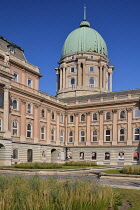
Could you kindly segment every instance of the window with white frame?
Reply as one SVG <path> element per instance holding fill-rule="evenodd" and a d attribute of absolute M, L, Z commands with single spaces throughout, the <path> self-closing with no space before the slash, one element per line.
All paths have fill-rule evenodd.
<path fill-rule="evenodd" d="M 29 122 L 27 125 L 27 138 L 31 138 L 32 136 L 32 126 Z"/>
<path fill-rule="evenodd" d="M 27 83 L 28 87 L 32 87 L 32 79 L 28 78 L 28 79 Z"/>
<path fill-rule="evenodd" d="M 111 112 L 106 112 L 106 120 L 111 120 Z"/>
<path fill-rule="evenodd" d="M 80 132 L 80 142 L 85 142 L 85 132 L 86 131 L 82 130 Z"/>
<path fill-rule="evenodd" d="M 18 82 L 18 73 L 16 72 L 14 72 L 13 77 L 14 75 L 14 79 L 12 79 L 16 82 Z"/>
<path fill-rule="evenodd" d="M 54 120 L 55 120 L 55 115 L 53 111 L 51 113 L 51 119 Z"/>
<path fill-rule="evenodd" d="M 71 73 L 75 72 L 74 71 L 74 67 L 71 67 L 70 70 Z"/>
<path fill-rule="evenodd" d="M 43 127 L 45 126 L 41 127 L 41 140 L 45 140 L 45 127 Z"/>
<path fill-rule="evenodd" d="M 123 110 L 121 110 L 120 113 L 120 119 L 122 120 L 126 118 L 126 112 Z"/>
<path fill-rule="evenodd" d="M 62 129 L 60 132 L 60 142 L 63 142 L 64 140 L 64 131 Z"/>
<path fill-rule="evenodd" d="M 134 112 L 134 118 L 140 118 L 140 109 L 135 109 Z"/>
<path fill-rule="evenodd" d="M 73 142 L 73 131 L 69 131 L 69 134 L 68 139 L 70 143 Z"/>
<path fill-rule="evenodd" d="M 119 137 L 120 142 L 121 141 L 125 141 L 125 129 L 124 128 L 120 128 Z"/>
<path fill-rule="evenodd" d="M 64 114 L 60 114 L 60 121 L 62 124 L 64 120 L 63 115 Z"/>
<path fill-rule="evenodd" d="M 94 58 L 93 54 L 92 56 L 91 54 L 90 58 Z"/>
<path fill-rule="evenodd" d="M 72 115 L 70 115 L 69 120 L 70 123 L 73 123 L 74 121 L 74 116 Z"/>
<path fill-rule="evenodd" d="M 41 111 L 41 117 L 44 118 L 45 118 L 45 110 L 43 108 Z"/>
<path fill-rule="evenodd" d="M 93 121 L 97 121 L 98 120 L 98 116 L 97 113 L 93 113 Z"/>
<path fill-rule="evenodd" d="M 74 59 L 74 56 L 71 56 L 71 59 Z"/>
<path fill-rule="evenodd" d="M 75 80 L 76 79 L 72 78 L 70 80 L 70 87 L 75 87 Z"/>
<path fill-rule="evenodd" d="M 134 128 L 134 140 L 139 141 L 140 139 L 140 128 Z"/>
<path fill-rule="evenodd" d="M 18 136 L 18 123 L 15 119 L 12 124 L 12 135 L 14 136 Z"/>
<path fill-rule="evenodd" d="M 80 120 L 81 122 L 85 122 L 86 120 L 86 118 L 85 114 L 81 114 L 81 119 Z"/>
<path fill-rule="evenodd" d="M 51 141 L 55 141 L 55 129 L 51 129 Z"/>
<path fill-rule="evenodd" d="M 89 87 L 94 87 L 94 78 L 90 78 L 89 81 Z"/>
<path fill-rule="evenodd" d="M 12 102 L 13 111 L 14 110 L 18 110 L 18 103 L 16 99 L 15 98 Z"/>
<path fill-rule="evenodd" d="M 94 142 L 98 141 L 97 129 L 96 131 L 96 129 L 92 131 L 92 141 Z"/>
<path fill-rule="evenodd" d="M 2 130 L 2 119 L 0 117 L 0 133 Z"/>
<path fill-rule="evenodd" d="M 110 140 L 111 142 L 111 130 L 110 129 L 106 129 L 105 132 L 105 141 L 109 142 Z"/>
<path fill-rule="evenodd" d="M 3 98 L 1 94 L 0 95 L 0 107 L 2 107 L 3 102 Z"/>
<path fill-rule="evenodd" d="M 32 105 L 31 104 L 27 104 L 27 113 L 30 114 L 32 113 Z"/>
<path fill-rule="evenodd" d="M 89 70 L 91 71 L 89 72 L 93 72 L 94 71 L 94 67 L 92 65 Z"/>
<path fill-rule="evenodd" d="M 13 149 L 13 157 L 12 155 L 13 159 L 18 159 L 18 149 Z"/>

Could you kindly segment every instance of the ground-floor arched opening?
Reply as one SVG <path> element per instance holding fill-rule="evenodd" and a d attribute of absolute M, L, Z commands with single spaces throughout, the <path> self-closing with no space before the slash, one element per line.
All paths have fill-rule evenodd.
<path fill-rule="evenodd" d="M 56 162 L 58 159 L 58 150 L 54 149 L 52 149 L 51 152 L 51 160 L 52 162 Z"/>
<path fill-rule="evenodd" d="M 33 160 L 33 150 L 32 149 L 28 149 L 27 152 L 27 162 L 32 162 Z"/>

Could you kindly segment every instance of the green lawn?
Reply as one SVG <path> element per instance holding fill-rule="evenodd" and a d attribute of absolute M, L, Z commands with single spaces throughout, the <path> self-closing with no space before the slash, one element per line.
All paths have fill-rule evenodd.
<path fill-rule="evenodd" d="M 113 169 L 115 170 L 111 170 L 101 171 L 108 174 L 122 174 L 122 172 L 121 171 L 123 170 L 121 170 Z"/>

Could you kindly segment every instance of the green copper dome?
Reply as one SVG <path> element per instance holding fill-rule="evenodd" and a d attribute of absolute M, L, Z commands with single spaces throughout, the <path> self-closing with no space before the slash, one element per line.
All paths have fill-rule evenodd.
<path fill-rule="evenodd" d="M 87 21 L 85 20 L 80 23 L 80 28 L 77 29 L 71 32 L 66 39 L 62 49 L 62 53 L 61 55 L 62 59 L 65 55 L 72 53 L 80 52 L 81 51 L 90 52 L 94 52 L 108 56 L 107 48 L 106 44 L 104 40 L 98 32 L 90 27 L 90 23 Z"/>

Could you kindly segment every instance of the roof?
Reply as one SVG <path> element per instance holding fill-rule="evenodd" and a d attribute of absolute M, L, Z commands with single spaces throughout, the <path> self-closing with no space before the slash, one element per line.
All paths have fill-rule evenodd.
<path fill-rule="evenodd" d="M 77 101 L 84 101 L 92 99 L 92 100 L 96 99 L 95 100 L 102 98 L 112 97 L 116 96 L 120 96 L 132 94 L 140 94 L 140 89 L 133 89 L 129 90 L 119 91 L 106 93 L 94 94 L 81 96 L 75 97 L 71 97 L 59 99 L 62 100 L 64 102 L 72 102 L 70 103 Z"/>
<path fill-rule="evenodd" d="M 101 35 L 95 30 L 91 28 L 90 27 L 90 23 L 87 21 L 82 21 L 80 24 L 80 28 L 76 29 L 69 34 L 65 41 L 63 46 L 62 51 L 61 57 L 63 58 L 64 56 L 69 54 L 83 51 L 88 52 L 94 52 L 105 55 L 106 56 L 108 55 L 106 43 L 105 42 Z"/>

